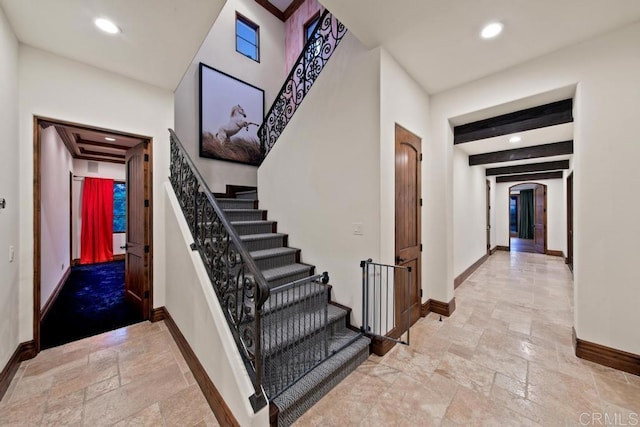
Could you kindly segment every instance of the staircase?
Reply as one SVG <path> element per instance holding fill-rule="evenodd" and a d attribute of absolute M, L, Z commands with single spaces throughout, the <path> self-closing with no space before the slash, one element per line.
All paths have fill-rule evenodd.
<path fill-rule="evenodd" d="M 314 276 L 315 266 L 300 262 L 300 249 L 288 247 L 288 236 L 277 232 L 277 222 L 267 220 L 267 212 L 259 209 L 256 190 L 236 193 L 234 198 L 217 197 L 217 201 L 227 218 L 240 236 L 272 290 L 271 295 L 264 305 L 263 332 L 264 381 L 263 386 L 271 403 L 277 407 L 277 420 L 272 416 L 272 425 L 287 426 L 291 424 L 368 357 L 370 340 L 359 333 L 348 328 L 350 310 L 330 302 L 330 285 L 321 282 L 305 281 Z M 326 316 L 326 323 L 321 320 Z M 295 287 L 296 282 L 302 285 Z"/>
<path fill-rule="evenodd" d="M 174 132 L 170 129 L 171 143 L 170 180 L 194 240 L 191 247 L 199 253 L 254 388 L 254 394 L 248 398 L 255 413 L 260 410 L 270 401 L 270 425 L 289 426 L 368 357 L 370 340 L 359 331 L 349 328 L 350 309 L 331 302 L 328 273 L 316 274 L 315 267 L 301 262 L 300 249 L 288 247 L 288 235 L 277 232 L 277 222 L 267 220 L 267 212 L 259 209 L 256 191 L 233 191 L 214 196 Z M 325 10 L 258 131 L 263 159 L 267 155 L 346 33 L 346 27 Z"/>

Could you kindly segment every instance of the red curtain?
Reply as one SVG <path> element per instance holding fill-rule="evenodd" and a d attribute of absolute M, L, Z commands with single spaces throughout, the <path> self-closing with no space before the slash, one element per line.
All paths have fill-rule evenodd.
<path fill-rule="evenodd" d="M 111 179 L 85 178 L 83 187 L 82 198 L 81 256 L 80 264 L 88 264 L 109 261 L 113 261 L 113 187 L 114 181 Z"/>

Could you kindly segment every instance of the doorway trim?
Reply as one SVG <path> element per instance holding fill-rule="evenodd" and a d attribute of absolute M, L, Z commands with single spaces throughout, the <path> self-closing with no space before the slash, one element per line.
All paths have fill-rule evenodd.
<path fill-rule="evenodd" d="M 35 343 L 35 354 L 42 350 L 40 346 L 41 306 L 41 228 L 41 135 L 40 128 L 42 123 L 65 126 L 71 126 L 83 129 L 104 132 L 125 137 L 132 137 L 147 140 L 149 145 L 149 160 L 148 177 L 149 183 L 153 183 L 153 137 L 141 135 L 67 121 L 34 115 L 33 126 L 33 238 L 34 245 L 33 250 L 33 339 Z M 153 308 L 153 220 L 148 223 L 149 243 L 149 266 L 148 283 L 150 304 L 148 312 L 143 314 L 144 320 L 151 319 Z M 148 187 L 149 205 L 149 217 L 153 218 L 153 184 Z"/>
<path fill-rule="evenodd" d="M 567 176 L 566 181 L 567 210 L 566 212 L 567 216 L 567 254 L 565 260 L 565 262 L 573 274 L 573 266 L 574 241 L 573 237 L 574 215 L 574 200 L 573 171 Z"/>
<path fill-rule="evenodd" d="M 412 271 L 411 287 L 408 291 L 410 300 L 408 309 L 410 321 L 407 330 L 421 317 L 422 289 L 422 194 L 422 138 L 395 122 L 394 133 L 394 222 L 394 248 L 395 264 L 405 266 L 411 262 L 411 258 L 404 260 L 400 258 L 400 252 L 404 250 L 411 253 L 415 252 L 415 267 Z M 416 169 L 415 173 L 416 183 L 416 198 L 413 202 L 415 210 L 415 226 L 414 245 L 407 248 L 399 247 L 399 237 L 400 233 L 399 226 L 401 219 L 398 211 L 399 207 L 398 200 L 400 196 L 398 192 L 398 147 L 404 144 L 417 148 Z M 393 329 L 391 336 L 398 338 L 403 332 Z M 411 292 L 416 285 L 416 300 L 411 300 Z M 394 289 L 394 301 L 397 296 L 398 289 Z M 400 322 L 396 319 L 396 328 L 400 327 Z M 396 318 L 401 314 L 395 313 Z"/>
<path fill-rule="evenodd" d="M 544 204 L 544 217 L 543 221 L 544 225 L 544 250 L 543 254 L 547 254 L 548 250 L 547 246 L 548 242 L 548 223 L 547 219 L 548 203 L 548 187 L 546 184 L 542 184 L 538 182 L 519 182 L 519 183 L 512 185 L 508 188 L 507 200 L 510 201 L 511 193 L 512 188 L 522 185 L 529 184 L 534 185 L 538 185 L 543 187 L 545 191 Z M 509 244 L 508 249 L 511 253 L 511 237 L 509 227 L 509 223 L 507 227 L 508 228 Z M 508 211 L 509 207 L 509 203 L 507 203 L 507 221 L 509 221 L 510 215 L 509 217 L 510 212 Z M 537 251 L 532 253 L 538 253 Z"/>

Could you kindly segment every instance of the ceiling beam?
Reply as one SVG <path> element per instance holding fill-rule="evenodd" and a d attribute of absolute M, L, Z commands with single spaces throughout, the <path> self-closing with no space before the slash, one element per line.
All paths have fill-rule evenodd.
<path fill-rule="evenodd" d="M 573 140 L 568 141 L 534 146 L 508 150 L 472 155 L 469 156 L 469 166 L 481 165 L 485 164 L 505 162 L 521 160 L 544 157 L 573 154 Z"/>
<path fill-rule="evenodd" d="M 488 138 L 516 133 L 556 125 L 573 122 L 573 114 L 572 116 L 573 103 L 573 99 L 568 99 L 559 101 L 502 115 L 454 127 L 454 144 L 464 143 Z"/>
<path fill-rule="evenodd" d="M 279 19 L 284 22 L 288 20 L 295 12 L 304 2 L 306 0 L 294 0 L 284 11 L 284 12 L 280 10 L 268 0 L 254 0 L 263 7 L 273 15 Z"/>
<path fill-rule="evenodd" d="M 569 169 L 569 160 L 560 160 L 562 161 L 557 161 L 538 163 L 511 166 L 494 168 L 486 168 L 486 176 L 493 176 L 523 173 L 538 172 L 558 170 L 565 169 Z"/>
<path fill-rule="evenodd" d="M 267 0 L 255 0 L 257 3 L 263 7 L 273 15 L 277 17 L 279 19 L 284 22 L 286 20 L 284 16 L 284 13 L 281 11 L 275 6 Z"/>
<path fill-rule="evenodd" d="M 303 4 L 305 0 L 294 0 L 285 10 L 283 13 L 284 17 L 284 21 L 288 20 L 299 7 Z"/>
<path fill-rule="evenodd" d="M 94 146 L 99 147 L 112 149 L 122 151 L 126 151 L 131 147 L 114 144 L 107 143 L 103 142 L 89 141 L 83 139 L 76 134 L 76 138 L 77 144 L 82 145 Z"/>
<path fill-rule="evenodd" d="M 78 147 L 75 145 L 73 137 L 67 128 L 62 126 L 56 126 L 54 125 L 57 133 L 63 142 L 65 146 L 73 158 L 78 154 Z"/>
<path fill-rule="evenodd" d="M 535 173 L 514 175 L 502 176 L 496 177 L 496 183 L 514 182 L 525 181 L 532 181 L 554 179 L 563 179 L 563 171 L 557 171 L 555 172 L 551 172 Z"/>
<path fill-rule="evenodd" d="M 75 158 L 84 160 L 93 161 L 105 162 L 121 164 L 125 164 L 125 160 L 118 160 L 111 158 L 106 158 L 90 156 L 82 155 L 77 155 L 79 156 L 75 156 Z"/>
<path fill-rule="evenodd" d="M 96 151 L 88 150 L 84 148 L 81 147 L 80 150 L 81 154 L 85 155 L 94 156 L 103 156 L 107 158 L 117 159 L 121 159 L 123 160 L 125 159 L 125 155 L 114 154 Z"/>

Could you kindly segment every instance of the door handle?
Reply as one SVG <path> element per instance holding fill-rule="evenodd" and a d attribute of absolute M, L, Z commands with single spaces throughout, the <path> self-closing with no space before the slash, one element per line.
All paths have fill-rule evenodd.
<path fill-rule="evenodd" d="M 124 249 L 124 250 L 128 249 L 128 245 L 126 243 L 124 246 L 120 246 L 120 249 Z"/>
<path fill-rule="evenodd" d="M 408 261 L 408 259 L 401 258 L 400 256 L 396 256 L 396 263 L 399 264 L 403 262 Z"/>

